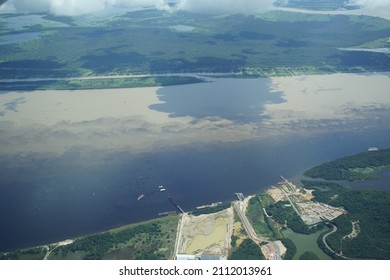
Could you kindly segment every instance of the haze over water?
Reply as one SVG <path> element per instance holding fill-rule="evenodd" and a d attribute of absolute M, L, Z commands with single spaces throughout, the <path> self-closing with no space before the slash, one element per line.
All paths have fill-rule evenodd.
<path fill-rule="evenodd" d="M 167 198 L 169 194 L 187 211 L 199 205 L 234 199 L 234 192 L 242 192 L 246 195 L 260 191 L 277 182 L 280 174 L 289 178 L 320 162 L 363 151 L 372 146 L 384 148 L 390 145 L 390 99 L 388 92 L 390 81 L 388 73 L 367 75 L 341 74 L 318 76 L 287 77 L 268 79 L 218 79 L 211 83 L 157 88 L 77 91 L 1 92 L 0 98 L 0 217 L 6 229 L 0 232 L 0 251 L 47 243 L 156 217 L 159 212 L 175 210 Z M 167 193 L 158 192 L 158 185 L 166 186 Z M 136 201 L 140 193 L 145 194 L 144 200 Z"/>

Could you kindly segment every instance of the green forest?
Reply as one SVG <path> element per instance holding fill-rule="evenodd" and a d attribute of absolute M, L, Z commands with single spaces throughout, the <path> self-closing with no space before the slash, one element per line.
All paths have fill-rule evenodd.
<path fill-rule="evenodd" d="M 294 75 L 316 73 L 379 71 L 390 71 L 390 55 L 382 53 L 345 51 L 339 48 L 357 47 L 375 42 L 384 42 L 380 47 L 386 47 L 390 29 L 390 22 L 384 19 L 365 16 L 325 15 L 306 15 L 299 13 L 273 11 L 255 16 L 239 15 L 214 16 L 184 12 L 170 13 L 151 9 L 129 12 L 113 18 L 108 17 L 97 20 L 83 18 L 61 17 L 39 13 L 36 22 L 16 30 L 8 28 L 8 21 L 13 15 L 0 15 L 0 34 L 4 42 L 0 46 L 0 74 L 3 79 L 94 76 L 98 75 L 203 72 L 239 72 L 243 75 L 256 76 Z M 87 81 L 35 81 L 24 82 L 23 87 L 72 88 L 82 87 L 89 88 L 94 87 Z M 123 86 L 147 85 L 151 82 L 158 85 L 161 81 L 119 80 L 113 83 Z M 12 41 L 13 36 L 24 36 L 29 40 Z M 11 83 L 4 85 L 10 88 L 21 85 Z M 179 83 L 195 81 L 177 78 Z M 105 81 L 95 81 L 104 86 Z M 162 81 L 163 85 L 173 81 Z"/>
<path fill-rule="evenodd" d="M 349 258 L 358 259 L 390 259 L 390 219 L 389 215 L 390 211 L 390 191 L 368 190 L 359 190 L 347 189 L 341 192 L 328 203 L 335 206 L 342 205 L 349 213 L 339 217 L 331 222 L 338 227 L 336 232 L 328 237 L 327 242 L 336 252 L 341 252 Z M 351 233 L 352 228 L 351 221 L 359 221 L 361 231 L 357 238 L 349 239 L 343 237 Z"/>
<path fill-rule="evenodd" d="M 330 162 L 325 163 L 307 170 L 304 174 L 305 176 L 313 178 L 321 178 L 329 180 L 340 180 L 357 181 L 368 180 L 377 178 L 376 173 L 379 171 L 390 167 L 390 149 L 383 149 L 383 150 L 364 152 L 356 155 L 344 157 Z"/>
<path fill-rule="evenodd" d="M 176 235 L 176 230 L 179 216 L 172 216 L 137 224 L 131 225 L 108 231 L 79 238 L 76 239 L 72 244 L 55 248 L 56 245 L 49 245 L 49 249 L 53 250 L 48 259 L 63 260 L 77 260 L 81 259 L 88 260 L 99 260 L 103 259 L 112 260 L 130 259 L 137 260 L 147 260 L 172 259 L 173 252 Z M 47 251 L 47 247 L 37 247 L 35 248 L 18 251 L 0 255 L 0 259 L 43 259 Z"/>
<path fill-rule="evenodd" d="M 339 184 L 332 182 L 303 180 L 302 182 L 305 188 L 314 189 L 315 201 L 323 202 L 336 207 L 342 207 L 348 212 L 332 221 L 337 228 L 336 232 L 327 238 L 327 242 L 334 251 L 349 258 L 356 259 L 390 259 L 390 191 L 387 189 L 383 190 L 371 189 L 359 189 Z M 390 148 L 381 150 L 366 152 L 351 156 L 346 157 L 322 164 L 307 171 L 304 175 L 318 178 L 316 177 L 332 180 L 370 180 L 379 176 L 376 172 L 390 166 Z M 352 231 L 352 221 L 359 223 L 360 232 L 353 238 L 348 237 Z M 357 170 L 361 171 L 369 169 L 372 172 L 352 172 Z M 318 244 L 325 250 L 323 244 Z"/>
<path fill-rule="evenodd" d="M 313 227 L 308 227 L 290 205 L 285 201 L 280 201 L 272 205 L 269 205 L 266 209 L 268 214 L 277 222 L 282 225 L 287 225 L 287 227 L 298 233 L 307 234 L 313 233 L 320 229 L 322 225 L 318 225 Z"/>
<path fill-rule="evenodd" d="M 250 239 L 245 239 L 238 247 L 234 248 L 228 258 L 230 260 L 264 260 L 265 258 L 261 251 L 259 246 L 253 241 Z"/>

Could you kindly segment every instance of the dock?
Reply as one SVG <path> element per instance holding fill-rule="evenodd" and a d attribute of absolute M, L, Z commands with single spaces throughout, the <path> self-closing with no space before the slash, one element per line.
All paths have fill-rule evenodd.
<path fill-rule="evenodd" d="M 242 193 L 235 193 L 235 194 L 240 201 L 243 201 L 245 197 L 244 196 Z"/>
<path fill-rule="evenodd" d="M 174 201 L 172 197 L 169 196 L 168 198 L 173 205 L 183 214 L 185 213 L 183 209 Z"/>

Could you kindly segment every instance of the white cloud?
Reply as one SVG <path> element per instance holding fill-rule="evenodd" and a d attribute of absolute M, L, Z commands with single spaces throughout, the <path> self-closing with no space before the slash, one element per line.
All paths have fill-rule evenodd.
<path fill-rule="evenodd" d="M 361 6 L 361 7 L 374 9 L 375 8 L 390 7 L 390 0 L 350 0 L 351 5 L 352 4 Z"/>
<path fill-rule="evenodd" d="M 79 15 L 105 11 L 111 8 L 119 7 L 128 8 L 153 7 L 166 10 L 171 9 L 168 4 L 170 2 L 176 2 L 177 4 L 175 9 L 198 12 L 217 13 L 244 13 L 244 14 L 261 12 L 271 7 L 274 0 L 243 0 L 239 1 L 233 0 L 178 0 L 174 1 L 170 0 L 33 0 L 10 0 L 0 8 L 0 10 L 7 11 L 30 12 L 41 12 L 48 11 L 57 15 Z"/>
<path fill-rule="evenodd" d="M 154 6 L 158 8 L 163 8 L 164 0 L 33 0 L 35 1 L 28 0 L 10 0 L 3 5 L 2 10 L 24 12 L 43 12 L 48 11 L 57 15 L 69 15 L 67 16 L 87 14 L 104 11 L 108 9 L 117 7 L 132 8 L 150 6 Z"/>
<path fill-rule="evenodd" d="M 238 13 L 249 14 L 258 13 L 267 10 L 272 7 L 274 0 L 264 0 L 260 1 L 252 0 L 243 0 L 239 1 L 233 0 L 212 0 L 214 1 L 206 0 L 183 0 L 179 2 L 178 7 L 179 9 L 198 12 L 215 13 Z"/>

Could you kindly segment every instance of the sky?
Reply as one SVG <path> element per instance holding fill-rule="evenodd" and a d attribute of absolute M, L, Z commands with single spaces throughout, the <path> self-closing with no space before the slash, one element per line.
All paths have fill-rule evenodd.
<path fill-rule="evenodd" d="M 156 7 L 157 9 L 170 10 L 182 10 L 196 12 L 215 14 L 233 13 L 244 14 L 253 14 L 263 12 L 269 10 L 272 6 L 275 0 L 183 0 L 33 0 L 8 0 L 5 4 L 1 5 L 6 0 L 0 0 L 0 12 L 44 12 L 48 11 L 56 15 L 64 15 L 71 16 L 102 12 L 116 7 L 127 8 L 138 8 L 148 6 Z M 390 7 L 390 0 L 350 0 L 351 4 L 355 4 L 370 9 L 375 9 L 383 7 Z M 176 8 L 169 7 L 168 2 L 177 2 Z"/>
<path fill-rule="evenodd" d="M 354 4 L 367 8 L 372 8 L 372 9 L 376 8 L 385 7 L 390 7 L 390 0 L 350 0 L 351 3 Z"/>
<path fill-rule="evenodd" d="M 119 7 L 124 8 L 138 8 L 148 6 L 156 7 L 157 9 L 170 10 L 181 10 L 204 13 L 217 14 L 233 13 L 242 14 L 253 14 L 263 12 L 269 10 L 272 6 L 275 0 L 184 0 L 33 0 L 9 0 L 0 7 L 0 11 L 27 12 L 44 12 L 48 11 L 56 15 L 62 15 L 71 16 L 102 12 L 110 9 Z M 350 0 L 351 4 L 361 5 L 363 8 L 374 9 L 385 7 L 390 7 L 390 0 Z M 176 2 L 177 6 L 173 8 L 168 5 L 169 2 Z M 0 0 L 1 4 L 5 0 Z"/>
<path fill-rule="evenodd" d="M 35 12 L 49 11 L 56 15 L 65 15 L 70 16 L 101 12 L 111 8 L 119 7 L 130 8 L 138 8 L 148 6 L 153 6 L 159 9 L 167 10 L 172 9 L 167 2 L 177 2 L 175 9 L 195 12 L 218 13 L 241 13 L 246 14 L 262 12 L 267 10 L 272 7 L 274 0 L 243 0 L 239 1 L 233 0 L 149 0 L 33 0 L 8 0 L 0 9 L 4 11 Z"/>

